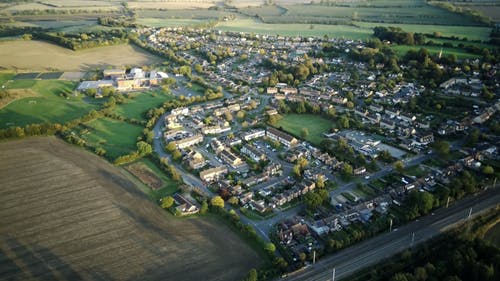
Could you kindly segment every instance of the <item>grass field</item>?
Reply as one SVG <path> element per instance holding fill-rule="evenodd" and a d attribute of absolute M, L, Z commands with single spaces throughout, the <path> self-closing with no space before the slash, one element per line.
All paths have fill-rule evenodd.
<path fill-rule="evenodd" d="M 459 38 L 468 38 L 469 40 L 473 40 L 488 41 L 491 30 L 491 27 L 464 26 L 442 25 L 409 24 L 383 23 L 355 22 L 355 25 L 363 28 L 370 29 L 370 30 L 377 26 L 389 26 L 398 27 L 404 30 L 404 31 L 417 33 L 432 34 L 435 32 L 439 32 L 442 36 L 447 37 L 455 36 Z"/>
<path fill-rule="evenodd" d="M 0 69 L 5 69 L 21 71 L 41 71 L 48 70 L 71 71 L 82 71 L 99 68 L 101 69 L 109 66 L 118 67 L 129 65 L 136 66 L 142 66 L 161 61 L 160 58 L 144 51 L 137 47 L 130 45 L 120 45 L 96 48 L 78 51 L 74 51 L 52 44 L 40 41 L 30 41 L 17 40 L 13 41 L 0 42 Z"/>
<path fill-rule="evenodd" d="M 116 120 L 107 118 L 101 118 L 85 123 L 85 128 L 82 128 L 81 132 L 81 137 L 86 141 L 96 147 L 99 146 L 105 149 L 107 158 L 114 159 L 122 155 L 124 155 L 136 150 L 137 137 L 141 134 L 143 128 L 139 126 Z"/>
<path fill-rule="evenodd" d="M 325 35 L 336 38 L 361 39 L 366 39 L 371 37 L 373 33 L 372 29 L 343 25 L 325 25 L 315 24 L 311 26 L 310 24 L 266 24 L 254 19 L 246 18 L 224 22 L 221 22 L 214 27 L 216 30 L 251 33 L 290 36 L 312 36 L 321 37 Z"/>
<path fill-rule="evenodd" d="M 218 280 L 223 281 L 242 280 L 248 270 L 259 266 L 260 257 L 224 224 L 209 216 L 201 218 L 177 219 L 157 206 L 128 179 L 122 170 L 83 150 L 67 144 L 55 138 L 30 138 L 23 140 L 0 143 L 0 177 L 2 181 L 0 189 L 1 218 L 0 231 L 0 250 L 2 254 L 2 280 L 169 280 L 171 276 L 177 281 L 198 280 Z"/>
<path fill-rule="evenodd" d="M 301 134 L 302 128 L 308 128 L 309 134 L 306 140 L 316 145 L 319 145 L 323 139 L 322 133 L 326 132 L 332 127 L 333 123 L 331 121 L 319 116 L 308 114 L 291 114 L 287 115 L 284 115 L 282 119 L 281 118 L 275 127 L 281 128 L 285 131 L 290 133 L 300 138 Z"/>
<path fill-rule="evenodd" d="M 417 52 L 420 48 L 424 48 L 426 49 L 432 54 L 437 54 L 442 51 L 442 55 L 444 56 L 449 55 L 455 55 L 458 59 L 477 58 L 482 57 L 479 55 L 468 53 L 461 49 L 457 48 L 444 48 L 437 46 L 415 46 L 399 45 L 395 45 L 391 47 L 395 50 L 398 55 L 403 56 L 410 50 L 417 50 Z"/>
<path fill-rule="evenodd" d="M 145 25 L 155 27 L 176 27 L 193 26 L 201 24 L 207 22 L 207 20 L 187 19 L 171 19 L 151 18 L 140 18 L 136 20 L 136 23 L 143 25 Z"/>
<path fill-rule="evenodd" d="M 18 80 L 6 83 L 6 89 L 28 89 L 36 93 L 36 97 L 23 98 L 12 102 L 0 110 L 0 128 L 12 126 L 24 126 L 30 124 L 50 122 L 51 123 L 63 123 L 82 116 L 92 109 L 96 109 L 96 106 L 84 102 L 82 97 L 75 97 L 71 96 L 66 99 L 60 96 L 59 93 L 63 92 L 71 92 L 76 86 L 74 82 L 54 80 Z"/>
<path fill-rule="evenodd" d="M 150 91 L 138 93 L 133 93 L 134 99 L 127 99 L 125 104 L 117 105 L 115 111 L 117 113 L 125 117 L 140 120 L 145 120 L 145 114 L 149 109 L 154 108 L 159 106 L 165 102 L 173 99 L 174 96 L 163 93 L 160 89 L 155 91 Z"/>

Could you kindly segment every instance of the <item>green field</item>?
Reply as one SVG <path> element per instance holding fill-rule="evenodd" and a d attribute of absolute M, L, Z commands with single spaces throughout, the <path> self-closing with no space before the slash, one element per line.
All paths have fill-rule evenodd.
<path fill-rule="evenodd" d="M 420 48 L 424 48 L 428 50 L 430 54 L 437 54 L 442 51 L 442 56 L 452 55 L 456 55 L 457 59 L 478 58 L 482 56 L 480 55 L 469 53 L 461 49 L 457 48 L 447 48 L 436 46 L 414 46 L 400 45 L 396 45 L 392 47 L 398 54 L 398 55 L 403 56 L 410 50 L 414 50 L 418 51 Z"/>
<path fill-rule="evenodd" d="M 75 97 L 71 95 L 67 98 L 61 97 L 59 94 L 63 92 L 71 93 L 75 87 L 75 83 L 70 81 L 50 80 L 18 80 L 6 83 L 6 89 L 31 89 L 39 96 L 25 98 L 14 101 L 0 110 L 0 128 L 12 126 L 24 126 L 29 124 L 44 123 L 63 123 L 82 116 L 91 110 L 98 107 L 84 102 L 82 97 Z M 0 79 L 8 79 L 9 74 L 1 75 Z"/>
<path fill-rule="evenodd" d="M 488 41 L 491 30 L 491 27 L 464 26 L 442 25 L 411 24 L 382 23 L 359 22 L 355 22 L 355 25 L 361 28 L 371 29 L 377 26 L 389 26 L 398 27 L 402 29 L 407 32 L 421 33 L 426 34 L 432 34 L 435 32 L 439 32 L 442 36 L 447 37 L 454 36 L 460 38 L 466 37 L 470 40 Z"/>
<path fill-rule="evenodd" d="M 306 140 L 312 143 L 312 144 L 319 145 L 323 139 L 322 133 L 323 134 L 333 127 L 333 122 L 320 116 L 309 114 L 289 114 L 282 117 L 276 125 L 277 128 L 281 128 L 285 131 L 298 137 L 302 136 L 301 135 L 302 128 L 308 128 L 309 134 Z"/>
<path fill-rule="evenodd" d="M 131 119 L 144 120 L 146 119 L 144 114 L 150 109 L 154 108 L 159 106 L 165 102 L 173 99 L 173 96 L 166 94 L 159 90 L 157 91 L 150 91 L 139 93 L 133 93 L 133 98 L 126 99 L 126 103 L 116 106 L 115 112 L 118 114 Z"/>
<path fill-rule="evenodd" d="M 343 25 L 305 24 L 269 24 L 253 19 L 245 18 L 225 22 L 221 22 L 213 28 L 217 30 L 237 32 L 242 32 L 260 34 L 291 36 L 302 36 L 306 37 L 310 36 L 321 37 L 325 35 L 336 38 L 360 39 L 363 40 L 371 37 L 373 33 L 373 29 L 361 28 L 354 26 Z"/>
<path fill-rule="evenodd" d="M 85 123 L 85 127 L 80 127 L 80 137 L 95 147 L 102 147 L 106 152 L 106 157 L 110 159 L 115 159 L 120 156 L 124 155 L 136 150 L 137 137 L 141 135 L 142 129 L 140 126 L 134 125 L 128 123 L 107 118 L 101 118 Z"/>
<path fill-rule="evenodd" d="M 174 19 L 164 18 L 166 19 L 160 18 L 140 18 L 136 20 L 136 23 L 143 25 L 145 25 L 155 27 L 174 27 L 195 26 L 207 22 L 207 20 L 193 19 Z"/>

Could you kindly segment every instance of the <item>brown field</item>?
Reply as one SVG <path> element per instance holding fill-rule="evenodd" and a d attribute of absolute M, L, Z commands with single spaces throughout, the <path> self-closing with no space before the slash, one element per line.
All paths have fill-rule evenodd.
<path fill-rule="evenodd" d="M 6 106 L 15 100 L 28 97 L 34 97 L 39 95 L 39 94 L 31 89 L 11 89 L 7 90 L 4 90 L 4 96 L 0 98 L 0 109 Z"/>
<path fill-rule="evenodd" d="M 72 71 L 84 71 L 97 68 L 104 68 L 108 66 L 117 67 L 128 65 L 134 65 L 141 66 L 161 61 L 160 58 L 144 51 L 135 46 L 125 44 L 121 45 L 102 47 L 78 51 L 74 51 L 49 43 L 41 41 L 31 41 L 16 40 L 10 41 L 0 42 L 0 69 L 4 69 L 22 71 L 40 71 L 49 70 Z"/>
<path fill-rule="evenodd" d="M 221 280 L 241 280 L 248 270 L 259 265 L 259 256 L 224 225 L 209 217 L 186 219 L 176 219 L 154 204 L 128 180 L 120 170 L 94 155 L 55 138 L 45 137 L 13 141 L 0 143 L 0 252 L 0 275 L 2 280 Z"/>
<path fill-rule="evenodd" d="M 139 163 L 134 163 L 127 166 L 126 167 L 127 170 L 135 176 L 142 182 L 154 190 L 161 188 L 164 184 L 162 180 L 151 171 L 145 164 Z"/>

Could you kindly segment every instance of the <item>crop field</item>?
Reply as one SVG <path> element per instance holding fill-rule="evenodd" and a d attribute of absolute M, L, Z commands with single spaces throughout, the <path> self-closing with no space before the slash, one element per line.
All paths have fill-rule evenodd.
<path fill-rule="evenodd" d="M 181 9 L 177 10 L 138 10 L 136 11 L 138 19 L 145 18 L 175 19 L 217 19 L 221 17 L 229 15 L 230 13 L 222 11 L 203 9 Z"/>
<path fill-rule="evenodd" d="M 145 120 L 145 114 L 149 109 L 154 108 L 159 106 L 165 102 L 173 99 L 172 95 L 165 94 L 162 90 L 156 90 L 154 91 L 149 91 L 137 93 L 132 93 L 133 98 L 126 99 L 126 103 L 122 104 L 116 106 L 115 112 L 125 117 L 133 119 L 141 120 Z"/>
<path fill-rule="evenodd" d="M 290 21 L 317 20 L 360 20 L 371 22 L 402 23 L 423 24 L 463 25 L 478 25 L 474 21 L 465 17 L 442 9 L 427 5 L 422 0 L 415 4 L 406 6 L 387 4 L 377 6 L 376 3 L 370 7 L 354 5 L 350 7 L 338 6 L 308 5 L 298 5 L 282 6 L 288 11 L 281 17 L 266 18 L 265 21 L 274 22 Z"/>
<path fill-rule="evenodd" d="M 35 97 L 27 97 L 13 101 L 6 106 L 0 109 L 0 128 L 5 128 L 11 126 L 24 126 L 30 124 L 43 123 L 47 122 L 54 123 L 63 123 L 82 116 L 91 110 L 96 108 L 96 106 L 84 102 L 82 96 L 78 97 L 70 96 L 66 98 L 60 96 L 60 92 L 72 92 L 76 85 L 75 82 L 55 80 L 18 80 L 6 83 L 6 90 L 26 90 L 33 91 Z"/>
<path fill-rule="evenodd" d="M 253 33 L 258 34 L 280 35 L 287 36 L 314 36 L 321 37 L 326 35 L 332 38 L 341 38 L 358 39 L 363 40 L 371 37 L 373 33 L 373 30 L 368 28 L 360 28 L 355 26 L 341 25 L 328 25 L 316 24 L 312 25 L 308 24 L 267 24 L 257 20 L 248 18 L 222 22 L 221 22 L 214 27 L 216 30 Z"/>
<path fill-rule="evenodd" d="M 316 145 L 319 145 L 323 139 L 322 133 L 329 132 L 327 131 L 333 127 L 333 122 L 322 117 L 310 114 L 290 114 L 282 116 L 284 117 L 279 120 L 276 126 L 277 128 L 281 128 L 285 131 L 300 138 L 303 127 L 304 128 L 308 128 L 309 134 L 306 138 L 306 140 Z"/>
<path fill-rule="evenodd" d="M 485 16 L 490 17 L 493 22 L 499 22 L 500 20 L 500 7 L 498 2 L 496 3 L 497 5 L 496 6 L 490 5 L 463 5 L 467 8 L 479 11 L 480 12 L 485 15 Z"/>
<path fill-rule="evenodd" d="M 56 139 L 46 137 L 21 140 L 0 143 L 0 195 L 1 210 L 0 241 L 2 279 L 9 280 L 153 280 L 218 280 L 222 281 L 241 280 L 249 269 L 259 266 L 260 257 L 226 226 L 210 216 L 200 218 L 176 219 L 156 205 L 130 181 L 125 176 L 123 170 L 113 166 L 92 154 Z"/>
<path fill-rule="evenodd" d="M 140 18 L 135 21 L 135 22 L 139 24 L 144 25 L 155 27 L 190 27 L 198 25 L 203 23 L 207 21 L 208 20 L 186 19 L 172 19 L 150 18 Z"/>
<path fill-rule="evenodd" d="M 120 67 L 128 65 L 140 66 L 160 62 L 160 58 L 144 51 L 137 47 L 125 44 L 77 51 L 73 51 L 56 45 L 40 41 L 30 41 L 17 40 L 13 41 L 0 42 L 0 69 L 6 69 L 22 71 L 51 71 L 55 70 L 64 71 L 82 71 L 99 68 L 101 69 L 109 66 L 116 67 Z"/>
<path fill-rule="evenodd" d="M 57 11 L 66 10 L 72 10 L 95 11 L 116 11 L 120 9 L 119 3 L 114 3 L 107 1 L 80 1 L 72 0 L 68 1 L 60 0 L 45 0 L 34 3 L 21 3 L 4 8 L 2 11 L 7 12 L 12 12 L 34 10 L 53 10 Z"/>
<path fill-rule="evenodd" d="M 132 9 L 167 9 L 171 10 L 188 9 L 207 9 L 210 7 L 215 6 L 217 1 L 164 1 L 160 2 L 156 1 L 132 1 L 128 3 L 128 7 Z"/>
<path fill-rule="evenodd" d="M 107 118 L 101 118 L 86 123 L 80 132 L 80 137 L 95 147 L 99 146 L 105 149 L 107 158 L 114 159 L 122 155 L 128 154 L 136 150 L 136 142 L 137 138 L 141 133 L 143 128 L 139 126 L 116 120 Z"/>
<path fill-rule="evenodd" d="M 400 45 L 396 45 L 391 47 L 399 54 L 397 55 L 403 56 L 410 50 L 417 50 L 417 52 L 420 48 L 424 48 L 426 49 L 432 54 L 437 54 L 442 51 L 442 55 L 444 56 L 449 55 L 455 55 L 458 59 L 477 58 L 481 56 L 479 55 L 465 52 L 464 50 L 457 48 L 444 48 L 437 46 L 415 46 Z"/>

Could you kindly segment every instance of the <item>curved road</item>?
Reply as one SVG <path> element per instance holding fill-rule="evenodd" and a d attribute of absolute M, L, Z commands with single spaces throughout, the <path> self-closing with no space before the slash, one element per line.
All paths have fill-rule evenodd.
<path fill-rule="evenodd" d="M 316 264 L 300 272 L 290 275 L 286 280 L 294 281 L 317 280 L 331 280 L 333 266 L 336 270 L 336 280 L 345 278 L 362 269 L 375 264 L 386 258 L 390 257 L 406 249 L 430 239 L 454 227 L 459 226 L 468 219 L 470 210 L 472 210 L 472 217 L 489 209 L 500 206 L 500 188 L 494 188 L 466 198 L 457 202 L 449 207 L 436 210 L 435 213 L 426 216 L 399 228 L 394 231 L 379 235 L 373 238 L 343 250 L 335 254 L 319 260 Z"/>

